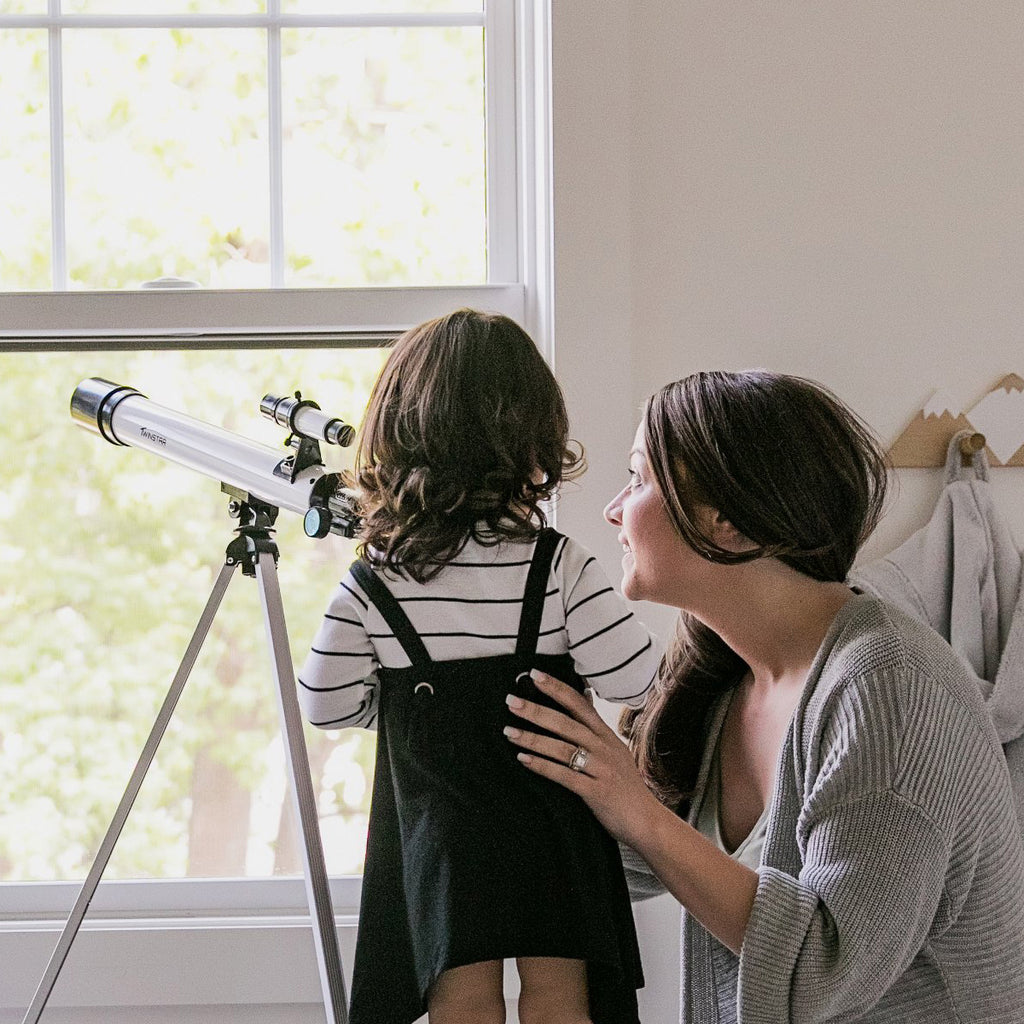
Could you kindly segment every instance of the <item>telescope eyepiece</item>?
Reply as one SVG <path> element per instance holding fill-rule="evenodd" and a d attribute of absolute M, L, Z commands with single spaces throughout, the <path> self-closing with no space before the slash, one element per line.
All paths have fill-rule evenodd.
<path fill-rule="evenodd" d="M 310 400 L 302 399 L 300 391 L 293 396 L 280 397 L 270 394 L 265 395 L 260 404 L 260 411 L 266 417 L 299 436 L 345 447 L 351 444 L 355 436 L 355 429 L 341 419 L 322 412 L 318 404 Z"/>

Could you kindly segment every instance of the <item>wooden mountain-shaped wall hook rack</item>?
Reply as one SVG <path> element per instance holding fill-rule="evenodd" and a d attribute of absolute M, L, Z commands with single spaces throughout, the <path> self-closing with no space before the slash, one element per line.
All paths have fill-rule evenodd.
<path fill-rule="evenodd" d="M 991 466 L 1024 466 L 1024 377 L 1011 373 L 1003 378 L 981 399 L 967 411 L 960 410 L 940 391 L 936 392 L 893 444 L 889 452 L 891 465 L 901 468 L 941 466 L 945 464 L 948 446 L 954 434 L 962 430 L 971 430 L 984 439 L 974 438 L 978 451 L 983 442 Z"/>

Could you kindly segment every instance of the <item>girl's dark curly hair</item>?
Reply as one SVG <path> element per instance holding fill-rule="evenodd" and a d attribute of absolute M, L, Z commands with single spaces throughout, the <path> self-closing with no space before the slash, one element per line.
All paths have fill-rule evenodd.
<path fill-rule="evenodd" d="M 399 338 L 374 387 L 360 433 L 353 476 L 364 520 L 361 536 L 363 556 L 375 565 L 426 583 L 461 550 L 470 537 L 486 544 L 533 537 L 547 521 L 540 503 L 550 498 L 562 480 L 576 477 L 584 470 L 583 452 L 568 439 L 568 420 L 561 389 L 531 338 L 509 317 L 464 308 L 411 329 Z"/>

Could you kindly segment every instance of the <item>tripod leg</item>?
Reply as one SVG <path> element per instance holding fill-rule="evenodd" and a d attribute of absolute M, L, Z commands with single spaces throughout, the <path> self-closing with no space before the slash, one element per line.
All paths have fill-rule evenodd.
<path fill-rule="evenodd" d="M 236 565 L 226 563 L 221 569 L 187 649 L 162 705 L 125 791 L 45 971 L 22 1024 L 36 1024 L 44 1009 L 132 807 L 137 796 L 221 602 Z"/>
<path fill-rule="evenodd" d="M 295 808 L 303 837 L 303 850 L 307 898 L 314 925 L 314 938 L 325 1007 L 330 1024 L 348 1024 L 347 998 L 312 783 L 278 578 L 273 558 L 261 555 L 256 562 L 256 571 L 272 657 L 275 682 Z"/>

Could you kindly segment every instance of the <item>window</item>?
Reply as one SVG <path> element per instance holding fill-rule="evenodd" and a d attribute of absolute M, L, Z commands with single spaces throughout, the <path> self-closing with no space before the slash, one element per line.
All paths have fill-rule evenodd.
<path fill-rule="evenodd" d="M 157 402 L 277 446 L 284 434 L 257 414 L 263 393 L 299 389 L 337 415 L 357 422 L 389 338 L 411 324 L 464 304 L 506 312 L 545 341 L 547 191 L 543 3 L 501 0 L 155 0 L 143 8 L 126 0 L 0 0 L 0 436 L 12 469 L 0 498 L 0 707 L 0 772 L 14 783 L 0 812 L 0 877 L 5 905 L 14 916 L 62 918 L 77 886 L 35 883 L 84 877 L 210 589 L 232 529 L 216 483 L 132 449 L 115 449 L 71 424 L 67 400 L 80 379 L 97 374 L 136 387 Z M 97 906 L 114 917 L 267 907 L 303 912 L 302 890 L 268 878 L 300 872 L 284 796 L 276 710 L 255 586 L 236 575 L 108 870 L 113 879 L 222 878 L 223 882 L 110 885 Z M 343 876 L 360 870 L 374 744 L 365 733 L 325 734 L 307 731 L 330 873 Z M 279 518 L 280 575 L 293 653 L 300 662 L 331 588 L 353 552 L 345 541 L 309 541 L 294 515 Z M 335 889 L 336 910 L 354 905 L 354 888 Z M 324 449 L 336 469 L 346 453 Z"/>

